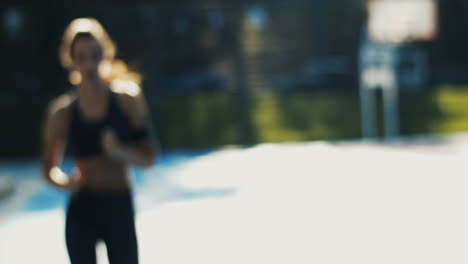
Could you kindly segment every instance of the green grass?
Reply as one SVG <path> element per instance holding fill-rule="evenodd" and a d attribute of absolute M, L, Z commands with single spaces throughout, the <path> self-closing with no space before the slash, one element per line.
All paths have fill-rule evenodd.
<path fill-rule="evenodd" d="M 468 91 L 467 87 L 461 86 L 443 86 L 434 95 L 434 101 L 439 106 L 442 118 L 431 124 L 430 130 L 434 133 L 448 133 L 468 131 Z"/>
<path fill-rule="evenodd" d="M 327 140 L 345 138 L 353 138 L 359 136 L 359 109 L 357 97 L 343 94 L 325 95 L 303 94 L 280 96 L 268 95 L 258 98 L 255 110 L 253 114 L 260 141 L 265 142 L 298 141 L 321 140 Z"/>

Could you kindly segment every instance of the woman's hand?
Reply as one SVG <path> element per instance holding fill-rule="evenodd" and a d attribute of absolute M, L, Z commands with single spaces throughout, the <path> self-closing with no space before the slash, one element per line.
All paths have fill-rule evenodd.
<path fill-rule="evenodd" d="M 141 147 L 134 145 L 127 145 L 121 144 L 115 132 L 109 129 L 104 132 L 102 136 L 102 142 L 101 142 L 104 153 L 105 153 L 111 158 L 125 162 L 132 163 L 142 167 L 148 167 L 152 165 L 154 161 L 154 156 L 151 150 L 147 150 L 147 148 Z"/>
<path fill-rule="evenodd" d="M 108 130 L 105 130 L 102 136 L 102 142 L 101 140 L 102 147 L 105 153 L 114 158 L 118 158 L 123 148 L 121 143 L 120 143 L 118 138 L 114 131 L 110 129 L 106 129 Z"/>
<path fill-rule="evenodd" d="M 68 183 L 66 189 L 72 196 L 79 190 L 80 186 L 84 184 L 84 178 L 82 177 L 80 169 L 77 167 L 75 167 L 70 177 L 69 178 Z"/>

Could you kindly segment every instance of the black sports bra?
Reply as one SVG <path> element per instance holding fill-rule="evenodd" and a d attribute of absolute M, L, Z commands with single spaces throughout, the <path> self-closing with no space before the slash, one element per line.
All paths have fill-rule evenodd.
<path fill-rule="evenodd" d="M 69 150 L 75 158 L 83 158 L 100 155 L 103 153 L 101 143 L 103 132 L 108 129 L 112 129 L 120 141 L 125 144 L 129 144 L 146 136 L 143 129 L 132 129 L 130 121 L 128 117 L 119 106 L 117 95 L 113 92 L 109 92 L 109 101 L 107 113 L 101 120 L 94 121 L 86 120 L 80 110 L 77 97 L 71 104 L 71 116 L 68 134 L 68 142 Z"/>

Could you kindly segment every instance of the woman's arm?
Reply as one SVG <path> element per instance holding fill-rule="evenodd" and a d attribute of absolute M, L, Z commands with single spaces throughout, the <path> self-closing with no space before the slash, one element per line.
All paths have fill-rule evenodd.
<path fill-rule="evenodd" d="M 119 142 L 117 137 L 113 130 L 109 130 L 104 133 L 103 138 L 103 147 L 107 154 L 113 158 L 131 163 L 141 167 L 149 167 L 153 164 L 156 157 L 156 151 L 149 144 L 147 139 L 142 139 L 134 144 L 130 145 L 124 145 Z"/>
<path fill-rule="evenodd" d="M 151 127 L 145 102 L 142 94 L 132 95 L 123 93 L 118 95 L 122 106 L 129 117 L 131 122 L 132 128 L 135 131 L 144 132 L 130 145 L 124 145 L 119 142 L 117 137 L 113 131 L 109 130 L 105 132 L 102 139 L 103 149 L 113 158 L 129 162 L 141 167 L 147 167 L 152 166 L 156 158 L 157 150 L 150 128 Z"/>
<path fill-rule="evenodd" d="M 70 188 L 70 182 L 69 178 L 59 167 L 62 160 L 66 138 L 66 129 L 68 121 L 68 112 L 69 98 L 66 96 L 62 96 L 51 103 L 47 112 L 44 129 L 43 140 L 42 167 L 42 175 L 47 182 L 62 189 L 69 190 Z"/>

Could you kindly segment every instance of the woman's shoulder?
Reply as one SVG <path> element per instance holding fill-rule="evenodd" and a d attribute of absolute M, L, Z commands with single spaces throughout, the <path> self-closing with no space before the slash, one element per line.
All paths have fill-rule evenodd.
<path fill-rule="evenodd" d="M 136 98 L 141 95 L 141 89 L 139 85 L 137 83 L 130 81 L 114 80 L 110 85 L 111 91 L 116 94 L 123 100 L 131 100 Z"/>
<path fill-rule="evenodd" d="M 126 110 L 131 110 L 139 105 L 143 95 L 142 94 L 141 89 L 139 85 L 131 81 L 113 81 L 110 87 L 113 94 L 117 95 L 119 102 Z"/>
<path fill-rule="evenodd" d="M 137 119 L 144 114 L 144 101 L 142 92 L 140 86 L 134 82 L 130 81 L 113 81 L 110 86 L 112 92 L 117 96 L 119 104 L 126 113 L 131 116 L 133 120 Z"/>
<path fill-rule="evenodd" d="M 75 95 L 71 93 L 66 93 L 55 98 L 49 103 L 48 107 L 48 111 L 47 111 L 49 116 L 56 116 L 63 117 L 68 114 L 75 97 Z"/>

